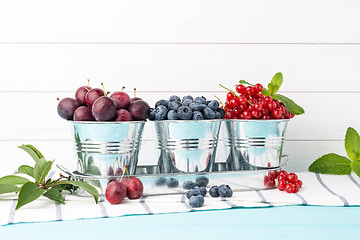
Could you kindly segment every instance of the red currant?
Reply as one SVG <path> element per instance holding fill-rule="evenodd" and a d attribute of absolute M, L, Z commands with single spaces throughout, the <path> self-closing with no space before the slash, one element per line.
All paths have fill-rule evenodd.
<path fill-rule="evenodd" d="M 282 175 L 284 175 L 286 177 L 288 175 L 287 171 L 283 170 L 281 170 L 278 175 L 278 177 Z"/>
<path fill-rule="evenodd" d="M 257 103 L 255 104 L 254 105 L 254 109 L 257 111 L 261 111 L 263 107 L 261 103 Z"/>
<path fill-rule="evenodd" d="M 236 86 L 236 92 L 240 93 L 240 94 L 245 92 L 246 87 L 244 85 L 240 84 Z"/>
<path fill-rule="evenodd" d="M 282 115 L 282 112 L 280 110 L 276 109 L 272 111 L 272 114 L 273 118 L 278 119 L 280 119 Z"/>
<path fill-rule="evenodd" d="M 268 176 L 274 179 L 276 179 L 278 175 L 277 171 L 275 170 L 271 171 L 269 171 L 268 174 Z"/>
<path fill-rule="evenodd" d="M 289 173 L 286 178 L 286 180 L 290 183 L 296 183 L 297 179 L 298 181 L 298 176 L 294 173 Z"/>
<path fill-rule="evenodd" d="M 293 184 L 288 183 L 285 188 L 285 191 L 288 193 L 293 193 L 294 192 L 294 188 Z"/>
<path fill-rule="evenodd" d="M 254 106 L 253 105 L 249 105 L 248 107 L 248 111 L 253 111 L 254 110 Z"/>
<path fill-rule="evenodd" d="M 245 105 L 247 103 L 248 99 L 244 96 L 240 96 L 239 99 L 240 104 Z"/>
<path fill-rule="evenodd" d="M 267 176 L 265 176 L 264 179 L 264 183 L 265 187 L 271 188 L 275 187 L 275 180 Z"/>
<path fill-rule="evenodd" d="M 252 109 L 251 114 L 255 119 L 257 119 L 261 118 L 261 112 L 254 110 L 253 111 Z"/>
<path fill-rule="evenodd" d="M 287 184 L 285 180 L 282 180 L 278 182 L 278 188 L 280 191 L 284 191 Z"/>
<path fill-rule="evenodd" d="M 255 93 L 254 88 L 251 86 L 247 86 L 249 87 L 246 87 L 245 93 L 251 96 Z"/>
<path fill-rule="evenodd" d="M 241 111 L 239 109 L 235 108 L 234 107 L 233 114 L 236 118 L 237 117 L 240 115 Z"/>
<path fill-rule="evenodd" d="M 254 87 L 254 91 L 257 92 L 261 92 L 263 90 L 263 86 L 262 85 L 258 83 L 259 84 L 255 84 Z"/>
<path fill-rule="evenodd" d="M 251 112 L 247 110 L 245 112 L 244 110 L 242 114 L 244 115 L 244 119 L 251 119 L 252 117 Z"/>
<path fill-rule="evenodd" d="M 235 97 L 233 93 L 232 92 L 228 92 L 227 95 L 227 100 L 230 100 L 234 98 Z"/>
<path fill-rule="evenodd" d="M 298 179 L 296 182 L 300 187 L 301 189 L 303 182 L 302 181 Z"/>
<path fill-rule="evenodd" d="M 271 119 L 270 115 L 263 115 L 262 118 L 263 120 L 267 120 Z"/>
<path fill-rule="evenodd" d="M 227 111 L 225 114 L 225 118 L 228 119 L 233 119 L 234 117 L 233 113 L 231 111 Z"/>
<path fill-rule="evenodd" d="M 268 115 L 269 114 L 269 110 L 266 108 L 262 108 L 261 112 L 263 116 L 264 115 Z"/>
<path fill-rule="evenodd" d="M 282 174 L 282 175 L 279 174 L 277 179 L 279 180 L 277 181 L 286 181 L 286 176 Z"/>
<path fill-rule="evenodd" d="M 296 193 L 300 190 L 300 188 L 299 184 L 296 183 L 292 185 L 295 185 L 293 192 Z"/>
<path fill-rule="evenodd" d="M 267 108 L 269 111 L 273 111 L 276 107 L 276 103 L 272 101 L 267 104 Z"/>
<path fill-rule="evenodd" d="M 278 107 L 278 111 L 279 110 L 283 113 L 281 114 L 285 114 L 286 110 L 287 109 L 283 106 L 279 106 L 281 107 Z"/>
<path fill-rule="evenodd" d="M 264 99 L 265 102 L 268 103 L 272 102 L 273 101 L 272 97 L 268 96 L 265 96 Z"/>

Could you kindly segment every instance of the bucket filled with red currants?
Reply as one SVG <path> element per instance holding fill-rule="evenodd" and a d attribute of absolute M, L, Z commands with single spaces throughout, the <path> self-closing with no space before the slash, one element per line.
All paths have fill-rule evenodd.
<path fill-rule="evenodd" d="M 254 170 L 268 168 L 279 167 L 282 156 L 282 152 L 286 129 L 288 121 L 296 115 L 304 114 L 304 110 L 292 100 L 285 96 L 277 93 L 283 81 L 283 77 L 281 73 L 277 73 L 272 79 L 267 88 L 258 83 L 254 85 L 244 80 L 240 80 L 234 91 L 221 85 L 219 85 L 227 90 L 226 102 L 222 105 L 225 111 L 226 141 L 226 147 L 228 154 L 226 165 L 227 169 L 231 171 L 248 170 Z"/>
<path fill-rule="evenodd" d="M 103 89 L 86 86 L 80 86 L 75 94 L 75 98 L 65 98 L 59 101 L 57 109 L 60 116 L 71 123 L 74 134 L 74 140 L 75 150 L 77 157 L 77 171 L 83 174 L 102 176 L 118 176 L 122 174 L 125 168 L 129 171 L 129 174 L 134 175 L 136 170 L 144 125 L 150 113 L 150 107 L 145 101 L 138 97 L 130 98 L 128 94 L 123 91 L 117 91 L 108 96 L 110 94 Z"/>
<path fill-rule="evenodd" d="M 150 113 L 149 119 L 153 121 L 155 125 L 157 136 L 157 147 L 160 151 L 160 155 L 158 163 L 158 172 L 163 174 L 166 173 L 184 173 L 207 172 L 211 172 L 215 159 L 219 136 L 221 121 L 225 114 L 224 109 L 220 108 L 218 100 L 207 100 L 204 96 L 199 97 L 185 96 L 182 99 L 178 96 L 173 95 L 168 100 L 162 99 L 156 102 L 155 106 Z"/>

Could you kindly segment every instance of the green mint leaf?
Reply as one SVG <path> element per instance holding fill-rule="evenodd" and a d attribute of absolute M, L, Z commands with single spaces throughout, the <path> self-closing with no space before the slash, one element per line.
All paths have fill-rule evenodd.
<path fill-rule="evenodd" d="M 43 196 L 44 196 L 56 202 L 63 204 L 65 204 L 62 194 L 57 190 L 53 189 L 50 189 L 44 193 Z"/>
<path fill-rule="evenodd" d="M 66 180 L 62 180 L 58 182 L 57 181 L 56 185 L 66 184 L 70 184 L 74 186 L 82 188 L 84 190 L 94 197 L 95 202 L 98 203 L 99 194 L 97 190 L 94 187 L 87 183 L 79 181 Z"/>
<path fill-rule="evenodd" d="M 356 130 L 353 128 L 349 127 L 346 132 L 345 139 L 345 147 L 348 157 L 352 160 L 360 160 L 360 137 Z"/>
<path fill-rule="evenodd" d="M 276 94 L 272 96 L 274 100 L 275 99 L 281 101 L 285 106 L 287 110 L 296 115 L 300 115 L 305 113 L 304 109 L 298 105 L 292 100 L 285 96 L 280 94 Z"/>
<path fill-rule="evenodd" d="M 264 96 L 270 96 L 269 90 L 267 90 L 264 86 L 263 89 L 261 92 Z"/>
<path fill-rule="evenodd" d="M 34 169 L 34 177 L 36 181 L 36 184 L 39 185 L 45 178 L 49 172 L 52 166 L 53 162 L 54 161 L 48 161 L 42 158 L 36 162 Z"/>
<path fill-rule="evenodd" d="M 351 168 L 354 172 L 355 173 L 360 177 L 360 161 L 358 160 L 354 161 L 352 161 L 350 165 Z"/>
<path fill-rule="evenodd" d="M 254 85 L 244 80 L 240 80 L 239 83 L 242 84 L 246 84 L 251 86 L 255 86 Z"/>
<path fill-rule="evenodd" d="M 350 165 L 351 161 L 347 158 L 336 154 L 334 153 L 330 153 L 320 157 L 311 164 L 308 169 L 311 172 L 325 174 L 346 175 L 351 173 L 351 169 Z"/>
<path fill-rule="evenodd" d="M 18 192 L 20 188 L 16 186 L 8 184 L 0 184 L 0 194 L 2 194 L 14 192 Z"/>
<path fill-rule="evenodd" d="M 16 207 L 15 210 L 17 210 L 21 207 L 37 199 L 41 196 L 46 192 L 46 190 L 39 188 L 35 183 L 31 182 L 27 182 L 21 187 L 18 198 L 18 202 Z"/>
<path fill-rule="evenodd" d="M 30 181 L 26 178 L 14 175 L 7 175 L 9 176 L 5 176 L 1 178 L 0 179 L 0 184 L 19 185 L 22 185 Z"/>
<path fill-rule="evenodd" d="M 25 145 L 24 144 L 20 146 L 18 146 L 18 147 L 24 150 L 33 158 L 36 163 L 39 159 L 44 158 L 44 157 L 39 150 L 38 150 L 33 146 L 29 144 Z"/>
<path fill-rule="evenodd" d="M 279 87 L 274 85 L 270 83 L 268 84 L 269 94 L 271 96 L 273 96 L 279 89 Z"/>
<path fill-rule="evenodd" d="M 279 89 L 283 82 L 283 76 L 281 72 L 279 72 L 275 74 L 271 81 L 271 85 L 275 86 L 276 88 L 277 86 L 277 90 Z"/>
<path fill-rule="evenodd" d="M 30 166 L 26 165 L 21 165 L 18 169 L 17 173 L 19 173 L 26 174 L 34 178 L 34 168 Z"/>

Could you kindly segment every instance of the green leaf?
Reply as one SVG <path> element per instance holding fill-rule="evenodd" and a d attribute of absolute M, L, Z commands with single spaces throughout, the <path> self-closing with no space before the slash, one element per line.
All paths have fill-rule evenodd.
<path fill-rule="evenodd" d="M 356 130 L 353 128 L 349 127 L 346 132 L 345 139 L 345 147 L 348 157 L 352 160 L 360 160 L 360 137 Z"/>
<path fill-rule="evenodd" d="M 43 196 L 44 196 L 56 202 L 63 204 L 65 204 L 62 194 L 57 190 L 53 189 L 50 189 L 44 193 Z"/>
<path fill-rule="evenodd" d="M 0 179 L 0 184 L 19 185 L 21 185 L 26 183 L 30 181 L 26 178 L 14 175 L 7 175 L 9 176 L 5 176 L 1 178 Z"/>
<path fill-rule="evenodd" d="M 18 172 L 16 173 L 21 173 L 26 174 L 34 178 L 34 168 L 30 166 L 26 165 L 22 165 L 18 168 Z"/>
<path fill-rule="evenodd" d="M 261 92 L 264 96 L 270 96 L 269 92 L 264 86 L 263 89 Z"/>
<path fill-rule="evenodd" d="M 351 169 L 350 165 L 351 161 L 347 158 L 336 154 L 334 153 L 329 153 L 319 158 L 310 165 L 308 169 L 310 172 L 326 174 L 345 175 L 349 174 L 351 173 Z"/>
<path fill-rule="evenodd" d="M 16 186 L 8 184 L 0 184 L 0 194 L 2 194 L 14 192 L 18 192 L 20 188 Z"/>
<path fill-rule="evenodd" d="M 60 185 L 55 185 L 51 188 L 54 189 L 55 189 L 59 191 L 59 192 L 66 191 L 72 192 L 74 191 L 79 187 L 74 186 L 70 184 L 62 184 Z"/>
<path fill-rule="evenodd" d="M 29 144 L 25 145 L 24 144 L 20 146 L 18 146 L 18 147 L 24 150 L 33 158 L 36 163 L 39 159 L 44 158 L 44 157 L 39 150 L 38 150 L 33 146 Z"/>
<path fill-rule="evenodd" d="M 350 165 L 351 168 L 354 172 L 355 173 L 360 177 L 360 161 L 356 160 L 358 161 L 352 161 Z"/>
<path fill-rule="evenodd" d="M 18 202 L 16 207 L 15 210 L 17 210 L 21 207 L 37 199 L 44 194 L 46 190 L 39 188 L 35 183 L 31 182 L 27 182 L 21 187 L 18 198 Z"/>
<path fill-rule="evenodd" d="M 269 94 L 271 96 L 273 96 L 279 89 L 279 87 L 274 85 L 270 83 L 268 84 Z"/>
<path fill-rule="evenodd" d="M 271 81 L 271 85 L 274 85 L 272 86 L 277 87 L 277 91 L 279 89 L 283 82 L 283 76 L 281 72 L 279 72 L 275 74 Z"/>
<path fill-rule="evenodd" d="M 251 86 L 255 86 L 254 85 L 244 80 L 240 80 L 239 83 L 242 84 L 246 84 Z"/>
<path fill-rule="evenodd" d="M 94 197 L 95 202 L 98 203 L 99 194 L 97 190 L 94 187 L 87 183 L 79 181 L 66 180 L 62 180 L 58 182 L 57 181 L 56 185 L 66 184 L 70 184 L 74 186 L 82 188 L 84 190 Z"/>
<path fill-rule="evenodd" d="M 284 96 L 280 94 L 276 94 L 272 96 L 274 100 L 275 99 L 281 101 L 285 106 L 287 110 L 296 115 L 300 115 L 305 113 L 304 109 L 298 105 L 292 100 L 287 97 Z"/>
<path fill-rule="evenodd" d="M 36 162 L 34 169 L 34 177 L 36 181 L 36 184 L 39 185 L 45 178 L 49 172 L 52 166 L 53 162 L 54 161 L 48 161 L 42 158 Z"/>

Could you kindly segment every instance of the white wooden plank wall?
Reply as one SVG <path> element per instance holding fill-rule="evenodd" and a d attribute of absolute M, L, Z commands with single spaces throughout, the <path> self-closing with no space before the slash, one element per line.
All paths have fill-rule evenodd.
<path fill-rule="evenodd" d="M 69 124 L 56 114 L 57 97 L 73 96 L 77 87 L 86 83 L 88 77 L 92 82 L 92 86 L 99 86 L 102 81 L 109 91 L 120 90 L 123 85 L 132 94 L 131 88 L 137 87 L 139 95 L 153 105 L 159 98 L 166 98 L 174 93 L 181 96 L 186 94 L 201 95 L 212 98 L 216 95 L 224 99 L 226 93 L 217 85 L 221 83 L 231 87 L 240 79 L 266 84 L 276 72 L 281 71 L 284 75 L 283 93 L 292 98 L 306 110 L 306 114 L 290 120 L 283 152 L 290 156 L 289 171 L 303 171 L 318 157 L 330 151 L 345 155 L 343 140 L 347 127 L 351 126 L 360 131 L 360 2 L 355 0 L 306 0 L 302 1 L 282 0 L 218 0 L 177 0 L 173 1 L 159 0 L 114 1 L 110 0 L 50 1 L 2 0 L 0 4 L 0 156 L 1 168 L 14 168 L 21 164 L 30 164 L 31 160 L 17 146 L 24 143 L 31 143 L 44 152 L 45 156 L 71 168 L 76 168 Z M 139 161 L 143 164 L 156 163 L 157 157 L 153 140 L 154 133 L 151 123 L 146 125 L 143 145 Z M 225 158 L 224 148 L 220 144 L 216 161 L 221 161 Z"/>

